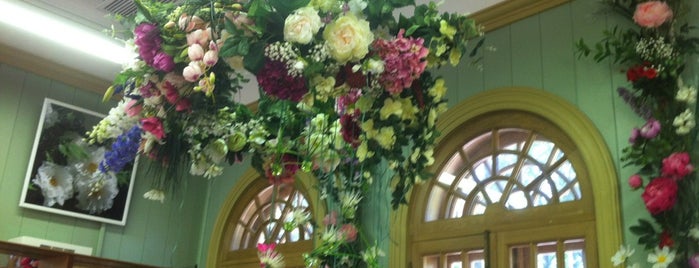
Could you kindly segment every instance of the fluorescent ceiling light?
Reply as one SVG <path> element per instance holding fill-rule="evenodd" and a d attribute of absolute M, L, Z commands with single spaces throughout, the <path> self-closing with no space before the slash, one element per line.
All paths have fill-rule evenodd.
<path fill-rule="evenodd" d="M 117 41 L 104 35 L 99 32 L 61 18 L 47 12 L 41 12 L 36 8 L 14 1 L 0 0 L 0 22 L 10 25 L 20 31 L 26 31 L 56 43 L 114 63 L 123 64 L 130 61 L 135 57 L 134 53 L 130 51 L 123 45 L 119 45 Z"/>

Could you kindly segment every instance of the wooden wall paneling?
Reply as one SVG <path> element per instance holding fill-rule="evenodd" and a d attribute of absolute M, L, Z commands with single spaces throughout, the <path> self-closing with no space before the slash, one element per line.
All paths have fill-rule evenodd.
<path fill-rule="evenodd" d="M 157 201 L 148 200 L 142 197 L 142 193 L 136 197 L 140 203 L 148 208 L 148 213 L 140 217 L 147 218 L 146 229 L 143 244 L 143 250 L 141 263 L 163 263 L 164 259 L 164 248 L 171 246 L 162 242 L 167 240 L 166 234 L 170 225 L 175 224 L 181 224 L 188 220 L 184 219 L 170 221 L 170 212 L 179 204 L 180 200 L 169 200 L 169 202 L 161 203 Z M 159 220 L 163 220 L 158 224 L 153 224 Z"/>
<path fill-rule="evenodd" d="M 540 14 L 541 36 L 542 57 L 543 81 L 543 88 L 558 95 L 572 103 L 577 103 L 577 98 L 574 81 L 575 75 L 575 64 L 576 58 L 574 54 L 574 48 L 572 30 L 571 13 L 573 12 L 569 3 Z"/>
<path fill-rule="evenodd" d="M 514 86 L 523 86 L 537 88 L 543 88 L 542 52 L 540 19 L 540 15 L 535 15 L 517 22 L 510 27 L 511 40 L 512 70 L 512 81 Z"/>
<path fill-rule="evenodd" d="M 486 90 L 504 87 L 512 85 L 512 68 L 511 41 L 510 36 L 511 26 L 507 26 L 491 32 L 487 36 L 485 45 L 494 47 L 496 51 L 489 52 L 484 55 L 484 88 Z"/>
<path fill-rule="evenodd" d="M 201 238 L 202 225 L 204 224 L 204 208 L 206 196 L 206 188 L 208 180 L 198 177 L 188 175 L 184 178 L 188 180 L 187 185 L 187 193 L 184 197 L 183 202 L 173 201 L 169 222 L 172 222 L 169 227 L 163 255 L 165 258 L 164 265 L 176 267 L 191 267 L 197 264 L 199 242 Z M 228 178 L 216 178 L 221 180 L 225 180 Z M 199 266 L 203 266 L 203 262 Z"/>
<path fill-rule="evenodd" d="M 122 248 L 122 237 L 124 234 L 124 227 L 116 225 L 106 225 L 106 231 L 104 237 L 103 244 L 104 246 L 101 252 L 97 256 L 110 259 L 120 259 L 121 250 Z M 126 224 L 128 225 L 130 217 L 133 216 L 130 210 L 129 217 Z"/>
<path fill-rule="evenodd" d="M 27 119 L 18 121 L 13 134 L 10 152 L 21 152 L 11 159 L 14 163 L 9 165 L 5 175 L 11 183 L 10 189 L 14 189 L 14 193 L 5 198 L 19 202 L 21 192 L 25 178 L 28 165 L 31 155 L 31 149 L 33 146 L 38 124 L 40 118 L 45 94 L 50 86 L 50 80 L 33 74 L 28 74 L 25 79 L 20 102 L 20 110 L 19 115 Z M 30 236 L 42 238 L 46 236 L 48 225 L 51 215 L 47 213 L 28 209 L 21 209 L 22 220 L 20 227 L 20 234 Z"/>
<path fill-rule="evenodd" d="M 19 228 L 21 221 L 20 212 L 18 207 L 20 186 L 17 182 L 20 178 L 15 174 L 8 172 L 9 166 L 17 164 L 14 160 L 17 148 L 12 146 L 12 140 L 15 127 L 21 120 L 18 119 L 21 95 L 26 73 L 5 64 L 0 64 L 0 196 L 2 200 L 0 207 L 0 215 L 2 215 L 2 222 L 0 225 L 0 239 L 7 239 L 15 237 L 19 235 Z M 24 180 L 24 174 L 21 174 L 21 180 Z M 26 163 L 22 166 L 26 167 Z"/>
<path fill-rule="evenodd" d="M 150 186 L 145 177 L 153 174 L 147 174 L 148 164 L 147 159 L 141 158 L 137 170 L 136 179 L 134 186 L 128 217 L 121 240 L 120 249 L 120 255 L 117 259 L 126 261 L 139 263 L 143 260 L 144 242 L 147 234 L 146 231 L 149 224 L 160 224 L 160 221 L 150 222 L 148 202 L 142 198 L 143 193 L 149 190 Z M 116 245 L 109 245 L 110 249 Z"/>
<path fill-rule="evenodd" d="M 455 91 L 459 94 L 457 99 L 453 100 L 450 100 L 450 107 L 469 96 L 485 90 L 484 85 L 484 76 L 482 59 L 486 54 L 490 53 L 486 47 L 482 46 L 479 50 L 478 57 L 481 57 L 481 61 L 474 63 L 473 61 L 479 58 L 468 58 L 468 55 L 464 55 L 459 66 L 456 67 L 458 71 L 458 73 L 454 75 L 458 78 L 458 83 L 459 87 L 455 88 L 448 88 L 449 91 Z M 469 51 L 463 53 L 470 53 L 473 48 L 477 45 L 478 40 L 474 40 L 468 45 Z"/>
<path fill-rule="evenodd" d="M 611 77 L 609 73 L 609 68 L 605 66 L 605 62 L 598 63 L 591 59 L 576 60 L 574 65 L 576 73 L 575 81 L 577 94 L 577 106 L 586 114 L 587 114 L 599 129 L 608 144 L 614 145 L 616 135 L 614 121 L 610 119 L 610 115 L 614 114 L 613 98 L 616 98 L 616 93 L 611 83 Z M 602 39 L 602 29 L 606 29 L 606 20 L 602 18 L 597 18 L 590 16 L 597 8 L 596 2 L 592 1 L 574 1 L 571 6 L 575 11 L 572 16 L 573 30 L 573 40 L 578 40 L 582 38 L 588 42 L 595 42 Z"/>

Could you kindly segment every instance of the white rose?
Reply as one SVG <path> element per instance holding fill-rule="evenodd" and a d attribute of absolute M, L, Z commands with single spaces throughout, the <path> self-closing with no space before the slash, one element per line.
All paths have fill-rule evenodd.
<path fill-rule="evenodd" d="M 352 14 L 348 14 L 339 18 L 331 24 L 327 25 L 323 33 L 323 37 L 327 43 L 330 55 L 340 63 L 345 63 L 349 61 L 357 61 L 365 57 L 368 53 L 370 44 L 373 42 L 374 36 L 370 28 L 369 22 L 365 20 L 361 20 Z"/>
<path fill-rule="evenodd" d="M 303 44 L 307 44 L 311 42 L 314 35 L 318 32 L 322 25 L 321 19 L 317 11 L 313 7 L 307 6 L 298 9 L 286 18 L 284 28 L 284 37 L 285 41 Z"/>

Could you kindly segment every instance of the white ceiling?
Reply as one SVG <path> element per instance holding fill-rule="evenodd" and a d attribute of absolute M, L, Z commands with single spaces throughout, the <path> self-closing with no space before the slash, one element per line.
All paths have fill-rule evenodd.
<path fill-rule="evenodd" d="M 23 51 L 28 52 L 65 66 L 69 66 L 75 69 L 109 81 L 121 70 L 121 65 L 88 56 L 80 51 L 58 45 L 34 35 L 0 22 L 0 42 Z M 49 16 L 58 17 L 76 25 L 99 33 L 109 28 L 113 24 L 113 20 L 107 16 L 112 11 L 126 4 L 131 4 L 131 0 L 4 0 L 0 0 L 0 2 L 10 2 L 37 10 Z M 444 12 L 455 12 L 465 14 L 473 13 L 484 8 L 506 0 L 445 0 L 439 8 Z M 429 0 L 416 0 L 417 4 L 426 3 Z M 413 10 L 400 11 L 404 13 L 409 13 Z"/>

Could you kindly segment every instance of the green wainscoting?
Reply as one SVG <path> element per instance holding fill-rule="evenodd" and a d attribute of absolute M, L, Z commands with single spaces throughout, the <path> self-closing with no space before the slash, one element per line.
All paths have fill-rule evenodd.
<path fill-rule="evenodd" d="M 28 236 L 84 246 L 92 247 L 96 256 L 159 266 L 176 267 L 193 267 L 197 262 L 201 227 L 203 221 L 207 182 L 201 178 L 187 179 L 186 194 L 180 194 L 179 200 L 162 203 L 145 200 L 141 195 L 149 190 L 147 166 L 144 159 L 138 170 L 127 222 L 125 226 L 111 225 L 23 208 L 18 205 L 44 98 L 50 98 L 98 112 L 106 114 L 114 103 L 102 103 L 100 95 L 32 74 L 5 64 L 0 64 L 0 241 L 20 236 Z"/>

